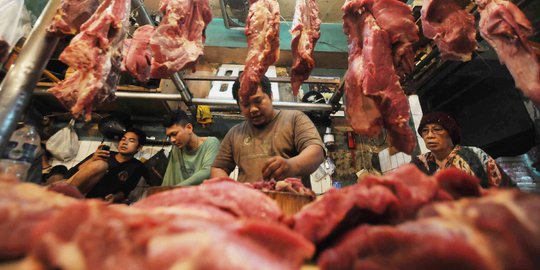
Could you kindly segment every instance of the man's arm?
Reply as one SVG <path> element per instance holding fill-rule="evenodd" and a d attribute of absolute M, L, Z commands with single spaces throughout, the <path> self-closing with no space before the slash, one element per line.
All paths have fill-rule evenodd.
<path fill-rule="evenodd" d="M 224 170 L 225 169 L 214 167 L 212 167 L 211 170 L 211 178 L 220 177 L 229 177 L 230 173 L 226 173 L 228 172 Z"/>
<path fill-rule="evenodd" d="M 119 203 L 125 200 L 125 194 L 121 191 L 114 194 L 110 194 L 106 196 L 105 196 L 104 200 L 109 203 Z"/>
<path fill-rule="evenodd" d="M 271 179 L 280 180 L 288 177 L 297 176 L 308 175 L 315 171 L 324 160 L 324 152 L 321 146 L 317 145 L 309 145 L 298 155 L 289 159 L 278 156 L 273 157 L 267 160 L 262 171 L 264 179 Z"/>
<path fill-rule="evenodd" d="M 105 161 L 109 158 L 110 154 L 110 151 L 108 150 L 101 150 L 102 145 L 101 144 L 91 157 L 86 159 L 83 163 L 78 166 L 79 171 L 80 170 L 87 166 L 90 163 L 97 160 L 101 160 Z"/>

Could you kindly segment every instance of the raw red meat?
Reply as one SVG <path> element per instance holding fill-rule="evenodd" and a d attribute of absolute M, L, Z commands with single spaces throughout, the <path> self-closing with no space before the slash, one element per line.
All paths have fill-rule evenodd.
<path fill-rule="evenodd" d="M 248 54 L 245 63 L 244 70 L 241 75 L 240 80 L 239 98 L 242 100 L 249 100 L 249 97 L 256 92 L 261 79 L 267 71 L 268 67 L 274 63 L 279 57 L 279 38 L 280 14 L 278 1 L 273 0 L 258 0 L 250 5 L 245 32 L 248 44 Z"/>
<path fill-rule="evenodd" d="M 464 199 L 458 201 L 433 204 L 421 210 L 417 221 L 407 222 L 396 227 L 384 226 L 362 226 L 346 234 L 339 243 L 323 252 L 318 262 L 321 269 L 484 269 L 536 269 L 540 261 L 540 231 L 538 225 L 540 221 L 540 196 L 521 192 L 517 190 L 509 191 L 497 190 L 482 198 Z"/>
<path fill-rule="evenodd" d="M 0 240 L 0 259 L 5 259 L 19 257 L 24 255 L 29 251 L 31 244 L 31 231 L 37 224 L 49 218 L 62 209 L 67 206 L 77 202 L 77 200 L 52 191 L 48 191 L 44 188 L 34 184 L 26 183 L 19 183 L 16 181 L 11 181 L 3 176 L 0 179 Z"/>
<path fill-rule="evenodd" d="M 315 65 L 313 57 L 314 49 L 316 43 L 320 36 L 320 27 L 321 21 L 318 16 L 319 8 L 314 0 L 297 0 L 295 10 L 291 32 L 291 49 L 293 57 L 293 64 L 291 70 L 291 82 L 293 94 L 296 97 L 302 82 L 308 78 Z"/>
<path fill-rule="evenodd" d="M 155 194 L 134 204 L 135 207 L 144 208 L 151 208 L 165 206 L 173 206 L 179 204 L 198 204 L 212 206 L 232 214 L 237 217 L 258 219 L 270 221 L 279 221 L 283 214 L 276 202 L 262 193 L 234 180 L 210 179 L 197 186 L 175 189 Z"/>
<path fill-rule="evenodd" d="M 150 40 L 150 47 L 152 51 L 151 78 L 167 78 L 186 67 L 194 67 L 197 60 L 203 53 L 205 38 L 205 30 L 212 17 L 208 0 L 164 0 L 161 4 L 161 12 L 165 14 L 160 24 L 156 29 Z"/>
<path fill-rule="evenodd" d="M 400 42 L 405 35 L 399 34 L 393 34 L 395 30 L 389 31 L 378 25 L 375 17 L 369 11 L 363 11 L 360 15 L 361 8 L 369 8 L 359 5 L 364 2 L 371 3 L 372 8 L 379 13 L 379 17 L 387 26 L 387 16 L 383 15 L 376 7 L 390 12 L 394 11 L 393 6 L 381 7 L 368 1 L 352 0 L 345 3 L 343 7 L 344 31 L 349 37 L 349 67 L 346 77 L 345 89 L 348 101 L 346 110 L 348 119 L 356 133 L 372 137 L 378 135 L 383 125 L 387 130 L 390 143 L 400 151 L 410 154 L 416 145 L 416 137 L 408 124 L 410 116 L 408 102 L 399 82 L 399 78 L 396 72 L 391 40 L 398 40 L 397 44 L 405 44 Z M 394 1 L 381 1 L 391 3 Z M 361 102 L 359 105 L 354 102 Z M 409 48 L 412 43 L 408 43 Z"/>
<path fill-rule="evenodd" d="M 212 216 L 200 216 L 172 211 L 163 212 L 162 209 L 140 209 L 119 205 L 107 207 L 103 202 L 93 201 L 73 205 L 40 226 L 34 231 L 34 235 L 38 240 L 28 260 L 44 268 L 77 269 L 116 269 L 120 266 L 124 269 L 179 269 L 183 268 L 196 269 L 298 269 L 305 259 L 311 257 L 314 251 L 313 245 L 284 226 L 277 223 L 272 223 L 255 220 L 233 220 Z"/>
<path fill-rule="evenodd" d="M 479 180 L 457 169 L 450 169 L 432 177 L 425 175 L 412 164 L 407 164 L 391 173 L 381 177 L 367 176 L 361 183 L 338 190 L 330 190 L 314 203 L 306 206 L 294 216 L 294 229 L 308 239 L 319 245 L 324 245 L 337 239 L 339 235 L 362 224 L 396 224 L 414 218 L 419 208 L 434 201 L 452 200 L 461 196 L 480 196 L 480 189 Z M 453 184 L 450 184 L 450 179 L 455 179 Z"/>
<path fill-rule="evenodd" d="M 122 69 L 130 73 L 133 77 L 142 82 L 147 82 L 150 77 L 150 73 L 152 57 L 152 53 L 149 46 L 150 39 L 154 31 L 154 27 L 150 25 L 145 25 L 138 28 L 134 33 L 132 39 L 126 40 L 127 46 L 125 45 L 123 55 Z"/>
<path fill-rule="evenodd" d="M 533 29 L 530 22 L 519 8 L 511 2 L 502 0 L 475 0 L 480 10 L 480 19 L 479 26 L 481 35 L 496 51 L 501 63 L 507 66 L 515 81 L 517 87 L 530 99 L 536 104 L 540 106 L 540 62 L 528 42 L 528 37 L 533 34 Z"/>
<path fill-rule="evenodd" d="M 304 186 L 300 179 L 294 178 L 287 178 L 281 181 L 269 180 L 270 181 L 262 180 L 257 182 L 249 183 L 243 183 L 246 185 L 255 189 L 266 191 L 278 191 L 310 196 L 315 200 L 316 194 L 312 190 Z"/>
<path fill-rule="evenodd" d="M 355 0 L 350 3 L 352 9 L 357 10 L 361 8 L 372 14 L 376 21 L 377 25 L 388 33 L 392 47 L 393 58 L 394 66 L 398 76 L 402 77 L 411 72 L 414 66 L 414 53 L 412 45 L 419 40 L 419 31 L 412 14 L 410 6 L 398 0 Z"/>
<path fill-rule="evenodd" d="M 92 15 L 98 7 L 99 3 L 99 0 L 62 0 L 61 5 L 57 11 L 48 29 L 49 32 L 61 32 L 65 34 L 69 34 L 73 35 L 79 32 L 81 25 L 85 23 Z"/>
<path fill-rule="evenodd" d="M 122 44 L 129 21 L 130 0 L 105 0 L 87 22 L 81 26 L 81 32 L 75 36 L 60 56 L 60 60 L 76 70 L 73 74 L 48 91 L 57 97 L 67 108 L 71 108 L 71 113 L 76 116 L 84 112 L 86 120 L 90 120 L 93 106 L 113 97 L 114 90 L 119 78 Z"/>
<path fill-rule="evenodd" d="M 434 40 L 438 47 L 442 58 L 463 61 L 470 61 L 473 51 L 477 48 L 475 22 L 474 17 L 465 10 L 454 0 L 424 0 L 421 12 L 421 16 L 423 32 L 426 37 Z"/>

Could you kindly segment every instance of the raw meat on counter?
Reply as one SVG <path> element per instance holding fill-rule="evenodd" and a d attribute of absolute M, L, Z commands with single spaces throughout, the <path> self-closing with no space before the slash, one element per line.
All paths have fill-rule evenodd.
<path fill-rule="evenodd" d="M 309 76 L 315 65 L 313 57 L 314 49 L 316 43 L 320 36 L 320 27 L 321 21 L 318 16 L 319 8 L 314 0 L 296 0 L 295 12 L 291 32 L 292 37 L 291 42 L 291 48 L 293 60 L 293 64 L 291 70 L 291 83 L 293 95 L 297 96 L 301 85 Z"/>
<path fill-rule="evenodd" d="M 314 251 L 313 245 L 281 224 L 255 220 L 240 220 L 215 216 L 199 216 L 194 212 L 187 214 L 175 211 L 169 211 L 157 208 L 149 209 L 134 208 L 122 205 L 108 206 L 98 201 L 86 201 L 67 208 L 53 218 L 41 224 L 33 233 L 37 240 L 25 264 L 47 269 L 118 269 L 119 265 L 123 269 L 289 269 L 299 269 L 304 260 L 311 257 Z"/>
<path fill-rule="evenodd" d="M 349 49 L 349 67 L 345 77 L 346 115 L 354 131 L 359 134 L 371 137 L 378 136 L 383 126 L 387 129 L 390 144 L 400 151 L 410 154 L 416 145 L 416 141 L 414 133 L 409 126 L 409 108 L 407 98 L 401 87 L 396 69 L 396 63 L 404 73 L 410 68 L 408 62 L 412 63 L 412 42 L 418 38 L 417 34 L 418 30 L 410 14 L 410 8 L 397 0 L 388 0 L 375 2 L 359 0 L 348 0 L 342 8 L 344 12 L 344 32 L 348 35 Z M 402 23 L 396 25 L 385 12 L 398 18 Z M 413 27 L 407 31 L 402 32 L 404 25 Z M 383 24 L 379 25 L 379 19 Z"/>
<path fill-rule="evenodd" d="M 243 100 L 248 100 L 250 96 L 256 92 L 261 78 L 266 72 L 269 66 L 273 64 L 279 57 L 279 40 L 280 14 L 278 1 L 272 0 L 260 0 L 256 1 L 251 0 L 248 17 L 246 20 L 246 25 L 245 34 L 247 38 L 248 46 L 248 54 L 246 58 L 244 70 L 241 75 L 240 80 L 239 98 Z"/>
<path fill-rule="evenodd" d="M 124 48 L 122 64 L 122 71 L 126 71 L 139 81 L 146 82 L 150 79 L 150 74 L 152 58 L 152 53 L 149 46 L 150 39 L 155 30 L 153 26 L 149 25 L 145 25 L 138 28 L 135 31 L 132 39 L 126 39 L 124 42 Z"/>
<path fill-rule="evenodd" d="M 160 24 L 156 29 L 150 40 L 150 47 L 152 51 L 151 78 L 166 78 L 186 67 L 194 67 L 197 60 L 203 53 L 205 38 L 205 30 L 212 17 L 208 0 L 164 0 L 161 3 L 160 11 L 165 14 Z"/>
<path fill-rule="evenodd" d="M 99 6 L 99 0 L 62 0 L 61 5 L 57 11 L 55 15 L 51 24 L 48 29 L 49 32 L 60 32 L 65 34 L 69 34 L 73 35 L 79 32 L 81 25 L 85 23 L 92 15 Z"/>
<path fill-rule="evenodd" d="M 434 176 L 427 176 L 411 164 L 407 164 L 384 176 L 368 176 L 358 184 L 338 190 L 331 189 L 318 200 L 306 206 L 294 216 L 294 223 L 293 228 L 309 240 L 317 244 L 319 248 L 324 248 L 338 239 L 347 231 L 363 224 L 397 224 L 404 221 L 413 219 L 420 208 L 435 201 L 443 201 L 456 199 L 466 196 L 480 196 L 481 190 L 478 179 L 458 169 L 448 169 L 440 172 Z"/>
<path fill-rule="evenodd" d="M 271 180 L 267 181 L 263 180 L 258 182 L 250 183 L 245 183 L 246 185 L 259 190 L 266 191 L 276 191 L 287 192 L 296 194 L 309 196 L 315 199 L 316 195 L 312 190 L 304 186 L 300 179 L 294 178 L 287 178 L 280 181 Z"/>
<path fill-rule="evenodd" d="M 322 253 L 318 262 L 321 269 L 472 269 L 537 269 L 540 262 L 540 196 L 514 190 L 494 190 L 485 197 L 433 204 L 424 208 L 420 211 L 418 220 L 404 223 L 396 227 L 386 226 L 363 226 L 349 232 L 335 245 Z"/>
<path fill-rule="evenodd" d="M 474 17 L 461 7 L 456 0 L 424 0 L 421 11 L 421 16 L 423 32 L 426 37 L 434 40 L 438 47 L 442 58 L 447 59 L 465 61 L 471 60 L 472 54 L 477 47 L 475 21 Z"/>
<path fill-rule="evenodd" d="M 517 6 L 510 1 L 500 0 L 475 0 L 480 12 L 480 19 L 479 26 L 481 35 L 496 51 L 501 63 L 506 65 L 515 81 L 516 86 L 530 99 L 536 104 L 540 106 L 540 63 L 528 41 L 528 37 L 533 34 L 533 29 L 531 23 Z"/>
<path fill-rule="evenodd" d="M 262 193 L 234 180 L 226 178 L 217 178 L 204 181 L 201 185 L 197 186 L 175 189 L 155 194 L 140 201 L 134 204 L 135 207 L 149 209 L 149 208 L 190 204 L 208 205 L 227 212 L 239 218 L 244 218 L 259 219 L 269 221 L 280 221 L 283 215 L 281 210 L 273 200 Z"/>
<path fill-rule="evenodd" d="M 0 181 L 0 240 L 0 259 L 6 259 L 20 257 L 26 254 L 31 247 L 32 240 L 31 233 L 32 229 L 40 222 L 46 220 L 67 206 L 77 202 L 77 200 L 52 191 L 48 191 L 44 188 L 34 184 L 28 183 L 20 183 L 16 180 L 1 176 Z"/>
<path fill-rule="evenodd" d="M 84 113 L 86 120 L 90 120 L 93 106 L 113 97 L 114 90 L 119 79 L 121 60 L 121 50 L 127 27 L 129 23 L 130 0 L 104 0 L 89 20 L 81 26 L 81 32 L 75 36 L 60 56 L 60 60 L 75 69 L 74 73 L 49 90 L 64 106 L 71 109 L 71 113 L 76 116 Z"/>

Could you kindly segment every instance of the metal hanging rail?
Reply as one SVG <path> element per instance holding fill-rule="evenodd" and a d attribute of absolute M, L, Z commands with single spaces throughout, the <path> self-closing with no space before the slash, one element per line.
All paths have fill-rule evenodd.
<path fill-rule="evenodd" d="M 152 93 L 134 92 L 116 92 L 115 95 L 117 98 L 128 99 L 161 100 L 172 101 L 184 101 L 183 97 L 179 94 Z M 277 108 L 286 109 L 292 109 L 304 111 L 333 111 L 333 106 L 329 104 L 317 103 L 308 103 L 290 102 L 274 101 L 273 106 Z M 192 104 L 197 105 L 222 106 L 232 106 L 237 107 L 236 101 L 234 100 L 199 98 L 192 98 Z M 36 89 L 34 92 L 35 95 L 52 95 L 44 89 Z"/>
<path fill-rule="evenodd" d="M 21 116 L 28 105 L 34 89 L 38 81 L 60 38 L 58 35 L 50 34 L 47 32 L 47 28 L 54 16 L 58 7 L 60 6 L 61 0 L 50 0 L 36 22 L 33 29 L 20 52 L 15 63 L 11 67 L 0 85 L 0 150 L 4 149 L 7 143 Z"/>
<path fill-rule="evenodd" d="M 239 77 L 235 76 L 214 76 L 192 75 L 184 75 L 183 78 L 184 80 L 203 81 L 234 81 Z M 318 78 L 310 77 L 303 83 L 320 84 L 340 84 L 341 80 L 336 78 L 329 78 L 331 79 L 323 78 Z M 291 79 L 290 77 L 268 77 L 269 81 L 271 82 L 286 83 L 290 83 Z"/>

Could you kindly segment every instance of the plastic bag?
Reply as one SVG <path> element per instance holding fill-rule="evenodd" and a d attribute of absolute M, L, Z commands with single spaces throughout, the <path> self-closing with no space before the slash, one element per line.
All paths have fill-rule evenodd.
<path fill-rule="evenodd" d="M 152 186 L 161 186 L 163 179 L 168 163 L 168 159 L 165 154 L 165 150 L 163 148 L 159 151 L 144 163 L 145 166 L 148 172 L 148 179 L 146 179 L 147 183 Z"/>
<path fill-rule="evenodd" d="M 67 126 L 63 128 L 56 133 L 51 136 L 47 141 L 46 145 L 46 149 L 51 153 L 53 157 L 61 161 L 67 161 L 72 159 L 76 157 L 79 149 L 79 140 L 74 128 L 75 120 L 72 119 Z"/>
<path fill-rule="evenodd" d="M 19 39 L 27 34 L 31 28 L 31 21 L 28 12 L 24 6 L 24 0 L 0 0 L 0 63 L 3 62 L 13 46 L 16 44 Z"/>

